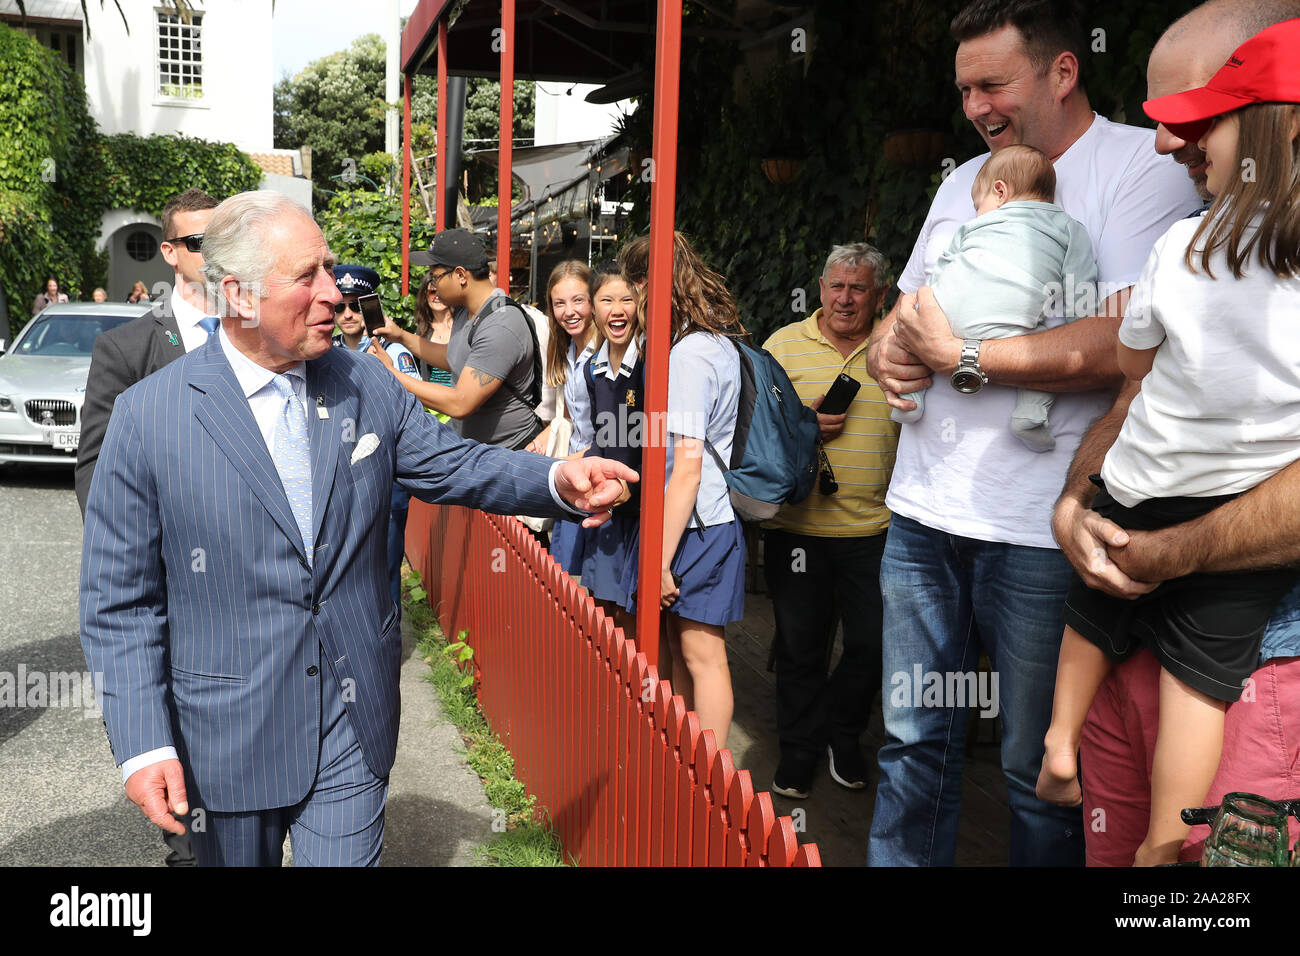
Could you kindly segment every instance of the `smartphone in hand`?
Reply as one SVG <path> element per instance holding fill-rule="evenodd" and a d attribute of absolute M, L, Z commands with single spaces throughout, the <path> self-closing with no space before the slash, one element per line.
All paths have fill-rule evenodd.
<path fill-rule="evenodd" d="M 817 410 L 820 414 L 833 415 L 845 414 L 861 386 L 860 382 L 845 373 L 840 373 L 826 394 L 822 404 Z"/>
<path fill-rule="evenodd" d="M 378 294 L 373 293 L 359 296 L 357 301 L 360 308 L 367 333 L 372 335 L 386 324 Z"/>

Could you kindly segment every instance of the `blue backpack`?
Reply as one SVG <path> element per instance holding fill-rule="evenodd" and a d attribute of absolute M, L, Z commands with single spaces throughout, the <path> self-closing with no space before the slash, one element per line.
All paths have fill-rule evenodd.
<path fill-rule="evenodd" d="M 739 354 L 741 375 L 735 431 L 729 468 L 709 441 L 704 442 L 725 477 L 734 511 L 744 520 L 761 521 L 775 517 L 782 504 L 802 502 L 811 492 L 818 474 L 820 430 L 816 412 L 803 404 L 784 369 L 768 351 L 732 340 Z"/>

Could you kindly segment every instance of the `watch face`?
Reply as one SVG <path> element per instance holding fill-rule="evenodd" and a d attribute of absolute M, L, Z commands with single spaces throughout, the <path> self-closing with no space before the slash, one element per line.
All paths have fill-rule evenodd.
<path fill-rule="evenodd" d="M 972 394 L 979 391 L 984 384 L 982 379 L 976 372 L 966 369 L 957 369 L 951 377 L 951 384 L 957 390 L 965 394 Z"/>

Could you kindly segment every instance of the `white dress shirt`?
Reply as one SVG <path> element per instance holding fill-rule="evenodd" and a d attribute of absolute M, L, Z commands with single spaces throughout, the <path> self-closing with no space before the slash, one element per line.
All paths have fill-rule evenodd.
<path fill-rule="evenodd" d="M 191 304 L 182 296 L 179 285 L 173 289 L 169 301 L 170 306 L 187 353 L 195 350 L 207 341 L 209 335 L 198 323 L 208 314 Z"/>

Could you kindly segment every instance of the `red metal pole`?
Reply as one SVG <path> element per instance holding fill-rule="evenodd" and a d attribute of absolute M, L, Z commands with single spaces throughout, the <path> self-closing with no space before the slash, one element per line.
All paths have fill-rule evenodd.
<path fill-rule="evenodd" d="M 660 591 L 664 505 L 666 429 L 660 424 L 666 420 L 671 318 L 671 281 L 673 249 L 682 0 L 659 0 L 657 15 L 652 167 L 648 170 L 632 170 L 635 175 L 649 174 L 651 183 L 650 238 L 646 372 L 646 411 L 651 427 L 645 430 L 651 436 L 643 450 L 639 558 L 637 644 L 652 665 L 658 663 L 660 612 Z"/>
<path fill-rule="evenodd" d="M 435 210 L 435 231 L 442 231 L 446 226 L 446 212 L 443 199 L 447 164 L 446 160 L 447 86 L 447 45 L 448 29 L 445 17 L 438 20 L 437 59 L 437 124 Z"/>
<path fill-rule="evenodd" d="M 411 104 L 412 78 L 410 74 L 404 74 L 402 158 L 403 174 L 402 201 L 402 242 L 401 294 L 404 298 L 409 295 L 410 214 L 410 192 L 412 155 L 411 136 Z"/>
<path fill-rule="evenodd" d="M 510 230 L 512 186 L 512 147 L 514 68 L 515 0 L 502 0 L 502 19 L 500 75 L 499 199 L 497 229 L 497 256 L 498 284 L 509 294 L 511 235 Z"/>

